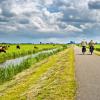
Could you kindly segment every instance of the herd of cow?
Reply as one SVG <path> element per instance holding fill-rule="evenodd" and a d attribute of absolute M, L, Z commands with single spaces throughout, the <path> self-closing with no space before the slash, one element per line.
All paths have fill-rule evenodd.
<path fill-rule="evenodd" d="M 0 46 L 0 54 L 2 52 L 6 53 L 6 50 L 11 46 Z M 15 47 L 18 49 L 20 49 L 20 46 L 18 45 Z"/>
<path fill-rule="evenodd" d="M 11 46 L 0 46 L 0 54 L 2 52 L 6 53 L 6 50 Z M 16 45 L 16 49 L 20 49 L 20 46 L 18 45 Z M 36 46 L 33 47 L 36 49 L 38 49 L 38 47 Z"/>

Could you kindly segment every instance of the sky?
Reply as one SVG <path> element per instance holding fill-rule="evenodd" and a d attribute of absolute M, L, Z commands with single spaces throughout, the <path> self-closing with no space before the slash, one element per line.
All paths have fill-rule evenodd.
<path fill-rule="evenodd" d="M 0 0 L 0 42 L 17 43 L 28 43 L 26 42 L 33 43 L 37 43 L 42 42 L 46 43 L 46 42 L 65 43 L 71 41 L 73 41 L 78 42 L 83 40 L 84 39 L 88 41 L 89 41 L 92 39 L 95 41 L 100 42 L 100 0 Z"/>

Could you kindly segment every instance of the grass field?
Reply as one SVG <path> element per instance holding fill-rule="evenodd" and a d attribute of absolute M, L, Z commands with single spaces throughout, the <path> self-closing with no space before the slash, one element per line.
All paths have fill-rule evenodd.
<path fill-rule="evenodd" d="M 61 47 L 61 45 L 45 44 L 46 45 L 42 44 L 44 45 L 39 45 L 25 44 L 20 44 L 20 49 L 16 49 L 16 45 L 9 45 L 11 46 L 7 49 L 7 53 L 0 53 L 0 63 L 6 61 L 8 59 L 12 59 L 18 57 L 24 56 L 30 54 L 31 54 L 44 50 L 46 50 L 54 48 Z"/>
<path fill-rule="evenodd" d="M 100 56 L 100 44 L 96 45 L 95 46 L 95 54 L 96 54 Z"/>
<path fill-rule="evenodd" d="M 98 51 L 100 51 L 100 45 L 98 44 L 99 45 L 95 45 L 95 49 Z"/>
<path fill-rule="evenodd" d="M 67 49 L 61 52 L 49 57 L 50 58 L 45 59 L 38 63 L 37 63 L 28 69 L 20 73 L 13 78 L 14 79 L 2 85 L 0 85 L 0 100 L 75 100 L 76 86 L 75 78 L 74 61 L 74 52 L 72 48 L 68 49 Z"/>
<path fill-rule="evenodd" d="M 30 57 L 24 60 L 19 64 L 15 65 L 12 65 L 12 64 L 7 67 L 1 67 L 0 70 L 0 84 L 2 84 L 7 81 L 11 80 L 15 75 L 21 72 L 26 69 L 30 68 L 31 66 L 32 65 L 46 58 L 59 52 L 65 49 L 66 48 L 57 48 L 57 49 L 50 52 L 41 53 L 35 57 L 31 58 L 33 57 Z"/>

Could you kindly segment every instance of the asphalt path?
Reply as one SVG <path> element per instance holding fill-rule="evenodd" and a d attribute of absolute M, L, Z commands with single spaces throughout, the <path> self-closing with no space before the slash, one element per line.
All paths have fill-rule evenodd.
<path fill-rule="evenodd" d="M 77 93 L 77 97 L 76 100 L 100 100 L 100 56 L 94 55 L 96 54 L 90 55 L 89 51 L 88 53 L 87 51 L 85 55 L 82 55 L 81 50 L 81 48 L 77 47 L 75 47 L 75 62 L 76 70 L 75 68 L 76 72 L 76 77 L 78 85 Z"/>

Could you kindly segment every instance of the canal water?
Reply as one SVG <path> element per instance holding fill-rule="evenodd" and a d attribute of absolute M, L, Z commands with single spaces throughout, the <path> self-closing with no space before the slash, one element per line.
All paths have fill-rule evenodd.
<path fill-rule="evenodd" d="M 15 65 L 13 66 L 18 65 L 21 63 L 25 60 L 31 57 L 33 58 L 39 55 L 40 54 L 46 53 L 50 53 L 54 51 L 57 51 L 58 49 L 57 47 L 56 49 L 48 50 L 43 51 L 33 54 L 22 57 L 17 58 L 13 59 L 7 60 L 4 62 L 0 64 L 0 68 L 3 67 L 8 67 L 12 65 Z"/>

